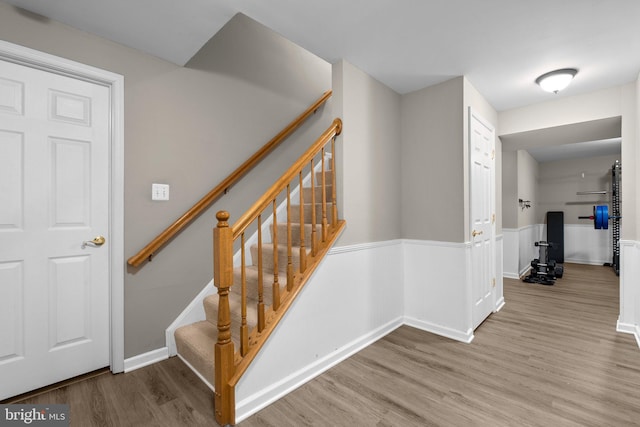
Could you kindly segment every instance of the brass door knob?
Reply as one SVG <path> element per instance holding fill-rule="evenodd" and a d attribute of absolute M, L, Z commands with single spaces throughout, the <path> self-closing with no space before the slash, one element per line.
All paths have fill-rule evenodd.
<path fill-rule="evenodd" d="M 483 234 L 483 231 L 479 231 L 473 230 L 472 235 L 474 237 L 478 236 L 479 235 Z"/>
<path fill-rule="evenodd" d="M 89 245 L 90 245 L 98 247 L 103 245 L 106 241 L 106 239 L 102 236 L 98 236 L 93 239 L 89 241 L 85 241 L 81 244 L 83 248 Z"/>

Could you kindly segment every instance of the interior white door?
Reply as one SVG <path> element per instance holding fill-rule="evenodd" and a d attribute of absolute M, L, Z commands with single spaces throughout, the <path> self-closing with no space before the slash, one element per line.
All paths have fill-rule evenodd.
<path fill-rule="evenodd" d="M 495 171 L 495 132 L 493 127 L 469 107 L 470 198 L 471 202 L 471 251 L 472 269 L 471 273 L 473 312 L 472 317 L 474 330 L 492 312 L 495 305 L 495 189 L 494 181 Z"/>
<path fill-rule="evenodd" d="M 83 244 L 99 236 L 109 236 L 109 91 L 107 87 L 37 69 L 0 60 L 0 379 L 0 400 L 109 365 L 110 340 L 109 283 L 109 241 Z"/>

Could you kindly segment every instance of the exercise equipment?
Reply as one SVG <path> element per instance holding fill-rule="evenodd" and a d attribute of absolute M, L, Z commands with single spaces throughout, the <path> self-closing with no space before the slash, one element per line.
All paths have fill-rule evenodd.
<path fill-rule="evenodd" d="M 609 209 L 607 205 L 599 205 L 597 206 L 593 206 L 593 215 L 587 216 L 579 216 L 578 219 L 589 219 L 594 221 L 594 229 L 609 229 L 609 221 L 613 219 L 619 219 L 622 217 L 618 215 L 609 215 Z"/>
<path fill-rule="evenodd" d="M 550 211 L 546 213 L 547 231 L 547 241 L 543 241 L 535 242 L 534 245 L 539 248 L 539 257 L 531 261 L 531 269 L 529 274 L 522 280 L 526 282 L 547 285 L 553 285 L 558 278 L 562 278 L 564 270 L 563 266 L 564 260 L 564 212 L 560 211 Z"/>
<path fill-rule="evenodd" d="M 540 247 L 540 253 L 539 257 L 531 261 L 531 267 L 530 274 L 523 278 L 524 282 L 546 285 L 554 285 L 556 278 L 561 278 L 563 273 L 563 267 L 557 264 L 556 261 L 548 258 L 548 249 L 553 247 L 555 244 L 545 241 L 534 242 L 536 247 Z"/>
<path fill-rule="evenodd" d="M 611 191 L 594 191 L 578 192 L 577 195 L 604 194 L 611 193 L 611 214 L 609 214 L 609 206 L 603 205 L 593 206 L 593 214 L 589 216 L 579 216 L 578 219 L 588 219 L 593 220 L 595 229 L 609 229 L 609 224 L 611 221 L 612 235 L 612 262 L 604 264 L 612 267 L 617 275 L 619 275 L 620 259 L 620 220 L 622 219 L 621 212 L 620 186 L 621 182 L 621 164 L 619 160 L 616 160 L 611 169 L 611 177 L 612 187 Z"/>
<path fill-rule="evenodd" d="M 621 210 L 621 197 L 620 193 L 621 177 L 621 166 L 620 161 L 616 161 L 612 167 L 612 211 L 613 215 L 612 226 L 612 251 L 613 253 L 611 266 L 612 266 L 616 274 L 619 275 L 620 263 L 620 230 Z"/>
<path fill-rule="evenodd" d="M 560 211 L 549 211 L 546 215 L 547 237 L 547 241 L 553 242 L 553 246 L 548 248 L 549 253 L 548 254 L 549 259 L 554 260 L 558 264 L 564 264 L 564 212 Z"/>

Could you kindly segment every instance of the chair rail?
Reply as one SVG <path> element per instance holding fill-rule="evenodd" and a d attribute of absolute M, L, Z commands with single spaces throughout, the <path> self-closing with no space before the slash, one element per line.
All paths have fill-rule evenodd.
<path fill-rule="evenodd" d="M 146 260 L 150 261 L 154 254 L 159 249 L 197 217 L 217 199 L 224 194 L 241 178 L 253 168 L 270 152 L 282 142 L 325 103 L 332 94 L 331 90 L 325 92 L 322 96 L 255 153 L 225 179 L 208 193 L 136 254 L 128 259 L 128 264 L 135 267 L 139 266 Z"/>

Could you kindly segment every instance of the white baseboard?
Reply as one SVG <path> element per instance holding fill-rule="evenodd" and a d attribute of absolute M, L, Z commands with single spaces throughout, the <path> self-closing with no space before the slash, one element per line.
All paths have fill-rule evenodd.
<path fill-rule="evenodd" d="M 403 325 L 402 318 L 398 318 L 338 349 L 332 353 L 310 365 L 298 371 L 274 384 L 267 389 L 261 390 L 257 393 L 248 397 L 237 403 L 236 408 L 236 423 L 240 422 L 296 389 L 359 351 Z"/>
<path fill-rule="evenodd" d="M 168 359 L 169 355 L 167 346 L 162 348 L 158 349 L 147 352 L 124 360 L 124 373 L 130 372 L 137 369 Z"/>
<path fill-rule="evenodd" d="M 496 303 L 495 310 L 494 308 L 494 313 L 497 312 L 498 312 L 504 307 L 505 303 L 504 297 L 501 297 Z"/>
<path fill-rule="evenodd" d="M 503 275 L 504 278 L 515 279 L 517 280 L 521 277 L 514 273 L 512 273 L 504 272 Z"/>
<path fill-rule="evenodd" d="M 456 330 L 439 325 L 409 317 L 405 317 L 403 322 L 407 325 L 425 331 L 446 337 L 458 341 L 466 343 L 471 343 L 474 338 L 473 330 L 471 328 L 465 332 Z"/>
<path fill-rule="evenodd" d="M 640 347 L 640 326 L 631 324 L 621 323 L 619 319 L 617 322 L 616 329 L 618 332 L 630 334 L 634 335 L 634 336 L 639 347 Z"/>
<path fill-rule="evenodd" d="M 565 263 L 570 263 L 588 265 L 597 265 L 601 266 L 605 264 L 605 263 L 609 263 L 611 262 L 610 258 L 609 260 L 596 260 L 590 259 L 570 258 L 565 258 Z"/>

